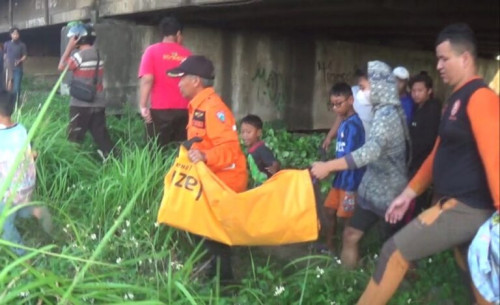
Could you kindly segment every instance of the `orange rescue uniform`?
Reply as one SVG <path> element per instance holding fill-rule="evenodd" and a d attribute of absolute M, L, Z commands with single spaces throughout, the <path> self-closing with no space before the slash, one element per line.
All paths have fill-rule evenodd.
<path fill-rule="evenodd" d="M 189 118 L 187 129 L 187 138 L 199 137 L 202 138 L 202 142 L 192 144 L 192 149 L 197 149 L 203 152 L 206 157 L 206 164 L 215 174 L 219 178 L 229 187 L 236 192 L 246 191 L 248 178 L 246 159 L 241 149 L 237 132 L 236 121 L 231 111 L 222 100 L 215 92 L 213 88 L 209 87 L 197 94 L 190 102 L 188 106 Z"/>

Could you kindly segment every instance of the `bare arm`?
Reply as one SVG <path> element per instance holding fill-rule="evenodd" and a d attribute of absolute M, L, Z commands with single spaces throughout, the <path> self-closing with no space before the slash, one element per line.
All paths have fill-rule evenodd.
<path fill-rule="evenodd" d="M 74 36 L 72 36 L 69 40 L 65 50 L 62 56 L 58 65 L 58 69 L 59 71 L 63 71 L 64 70 L 72 51 L 76 48 L 76 44 L 77 44 L 79 38 L 77 38 Z"/>
<path fill-rule="evenodd" d="M 140 96 L 139 105 L 141 113 L 141 115 L 147 124 L 148 123 L 152 122 L 150 111 L 148 107 L 148 102 L 153 84 L 154 78 L 155 77 L 151 74 L 147 74 L 143 76 L 142 76 L 140 80 Z"/>
<path fill-rule="evenodd" d="M 322 148 L 326 150 L 328 149 L 333 138 L 336 137 L 337 132 L 339 127 L 342 120 L 342 118 L 338 115 L 337 115 L 333 124 L 324 140 L 322 144 Z"/>

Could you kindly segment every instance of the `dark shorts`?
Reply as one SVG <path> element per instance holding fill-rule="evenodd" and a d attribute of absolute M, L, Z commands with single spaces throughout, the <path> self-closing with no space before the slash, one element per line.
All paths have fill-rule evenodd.
<path fill-rule="evenodd" d="M 426 210 L 402 229 L 394 236 L 395 244 L 405 258 L 409 261 L 414 261 L 454 247 L 462 248 L 466 248 L 477 232 L 480 226 L 490 218 L 494 210 L 492 209 L 480 209 L 471 207 L 453 198 L 443 198 L 430 208 Z"/>
<path fill-rule="evenodd" d="M 375 213 L 370 210 L 362 208 L 358 205 L 355 209 L 354 213 L 349 222 L 349 226 L 361 231 L 365 233 L 380 221 L 381 228 L 381 233 L 383 240 L 385 240 L 392 236 L 397 230 L 397 226 L 386 222 L 384 218 Z"/>
<path fill-rule="evenodd" d="M 151 116 L 153 122 L 147 125 L 147 132 L 148 138 L 153 138 L 157 137 L 159 146 L 164 147 L 173 142 L 178 142 L 186 140 L 187 136 L 188 113 L 187 109 L 150 109 Z"/>

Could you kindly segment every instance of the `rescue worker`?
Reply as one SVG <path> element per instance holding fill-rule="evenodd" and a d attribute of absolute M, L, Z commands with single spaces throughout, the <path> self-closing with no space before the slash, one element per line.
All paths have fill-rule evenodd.
<path fill-rule="evenodd" d="M 203 162 L 229 187 L 236 192 L 246 191 L 248 177 L 245 157 L 240 147 L 236 125 L 236 121 L 231 111 L 225 104 L 213 88 L 213 84 L 215 76 L 213 63 L 204 56 L 189 56 L 179 67 L 168 71 L 168 75 L 172 77 L 180 77 L 179 87 L 182 95 L 190 101 L 188 105 L 188 114 L 187 139 L 198 137 L 203 141 L 193 144 L 188 153 L 189 159 L 194 163 Z M 220 269 L 220 281 L 229 281 L 233 279 L 231 263 L 231 250 L 229 246 L 212 240 L 205 240 L 206 247 L 212 258 L 208 275 L 213 278 L 217 273 L 218 265 Z"/>

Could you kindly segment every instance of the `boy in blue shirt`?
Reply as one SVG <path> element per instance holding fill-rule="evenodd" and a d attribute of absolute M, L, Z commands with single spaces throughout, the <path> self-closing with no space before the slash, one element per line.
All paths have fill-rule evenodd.
<path fill-rule="evenodd" d="M 252 179 L 255 185 L 260 185 L 280 169 L 279 163 L 274 156 L 271 150 L 266 146 L 264 141 L 261 141 L 263 124 L 262 120 L 256 115 L 249 114 L 241 120 L 241 128 L 240 135 L 248 152 L 248 156 L 247 158 Z"/>
<path fill-rule="evenodd" d="M 363 145 L 365 141 L 365 134 L 363 124 L 353 107 L 354 100 L 351 87 L 347 83 L 341 82 L 334 85 L 330 92 L 330 101 L 332 108 L 338 116 L 342 119 L 337 133 L 335 158 L 340 158 L 357 149 Z M 347 225 L 349 219 L 353 214 L 356 203 L 356 192 L 363 176 L 364 172 L 364 168 L 349 170 L 338 172 L 332 182 L 332 187 L 324 203 L 328 215 L 331 220 L 331 227 L 326 230 L 327 245 L 330 251 L 335 252 L 335 244 L 333 240 L 336 233 L 337 217 L 345 219 L 344 226 Z"/>
<path fill-rule="evenodd" d="M 51 216 L 46 207 L 36 206 L 27 206 L 12 210 L 5 211 L 7 201 L 12 200 L 11 208 L 29 203 L 33 191 L 35 187 L 36 177 L 36 172 L 34 158 L 33 154 L 29 145 L 23 153 L 23 159 L 16 171 L 14 178 L 11 182 L 5 194 L 0 194 L 0 217 L 7 213 L 6 217 L 3 222 L 3 226 L 1 230 L 1 238 L 13 243 L 22 244 L 22 238 L 15 225 L 15 221 L 17 217 L 26 218 L 33 216 L 39 219 L 44 231 L 49 234 L 52 228 Z M 27 131 L 23 125 L 16 123 L 11 120 L 15 102 L 15 95 L 0 90 L 0 186 L 4 183 L 6 177 L 10 171 L 17 156 L 20 153 L 27 138 Z M 18 255 L 25 255 L 25 250 L 18 248 L 11 249 Z"/>

